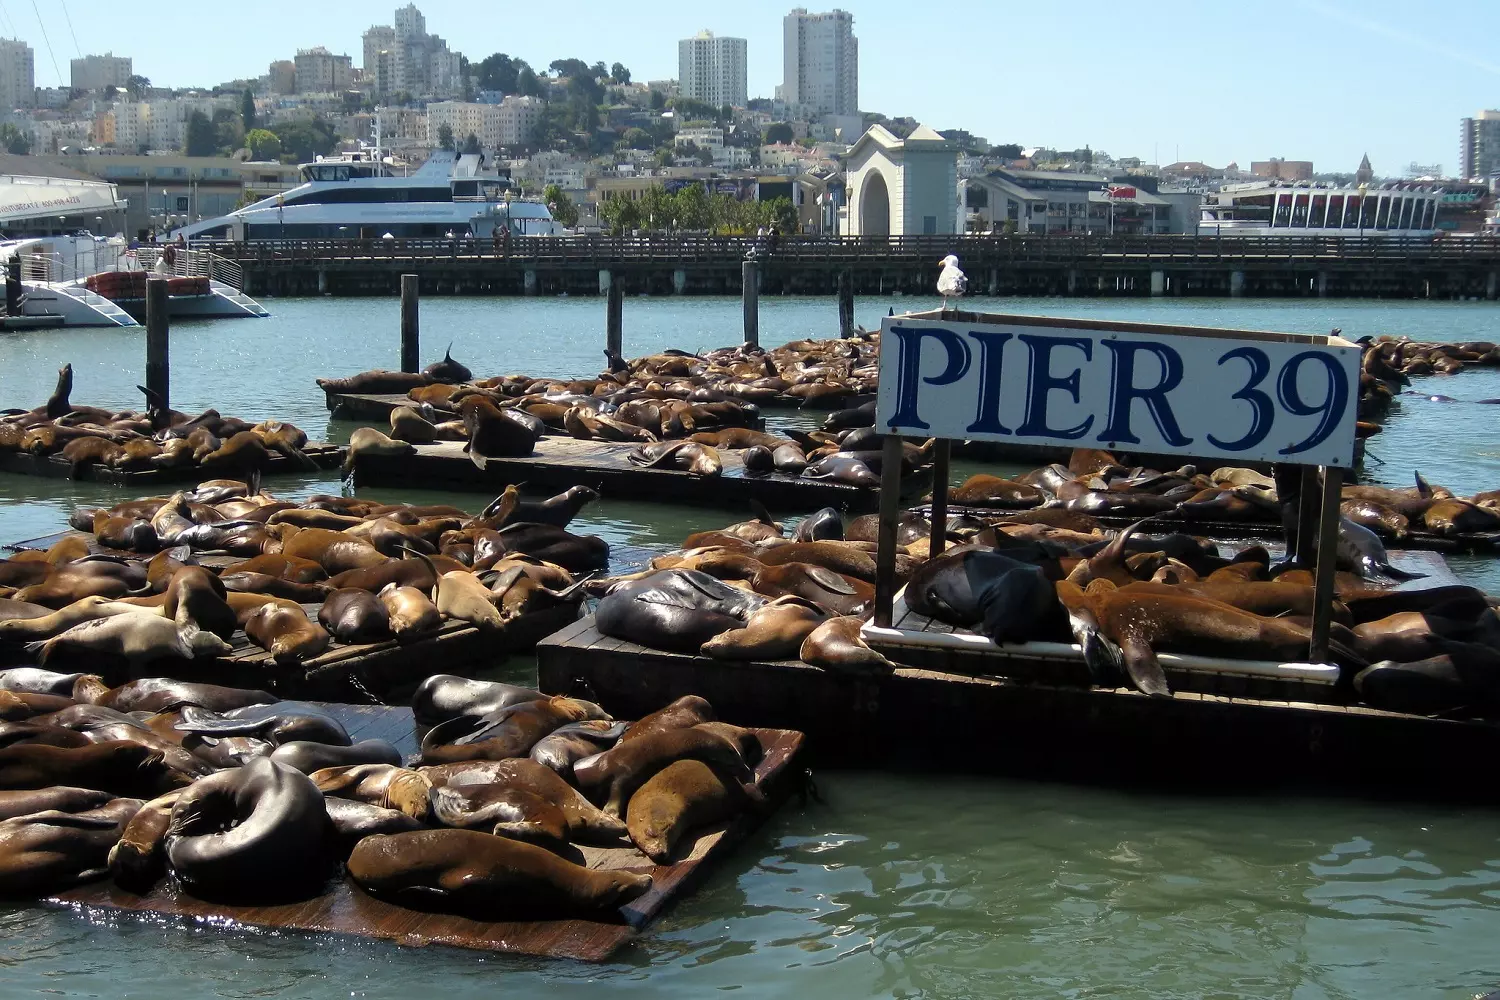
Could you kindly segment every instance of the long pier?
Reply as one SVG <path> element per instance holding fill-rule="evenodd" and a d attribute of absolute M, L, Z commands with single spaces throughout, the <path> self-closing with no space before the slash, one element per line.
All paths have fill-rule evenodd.
<path fill-rule="evenodd" d="M 970 278 L 970 294 L 1103 296 L 1330 297 L 1430 299 L 1495 299 L 1500 292 L 1500 238 L 1451 236 L 1425 240 L 1363 237 L 1260 237 L 1037 235 L 982 235 L 875 238 L 782 237 L 770 243 L 764 238 L 676 234 L 640 236 L 523 237 L 510 240 L 434 239 L 256 241 L 215 245 L 215 252 L 239 265 L 252 295 L 396 295 L 402 273 L 417 273 L 422 294 L 527 295 L 603 295 L 616 283 L 628 295 L 740 295 L 747 255 L 757 259 L 760 290 L 766 294 L 836 294 L 844 281 L 857 295 L 932 294 L 940 258 L 956 253 Z"/>

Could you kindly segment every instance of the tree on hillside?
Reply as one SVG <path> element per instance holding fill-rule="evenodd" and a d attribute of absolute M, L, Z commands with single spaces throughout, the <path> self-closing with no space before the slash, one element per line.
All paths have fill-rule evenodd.
<path fill-rule="evenodd" d="M 256 110 L 253 90 L 247 87 L 244 91 L 241 98 L 241 114 L 243 129 L 247 134 L 256 128 Z"/>
<path fill-rule="evenodd" d="M 215 147 L 218 155 L 229 156 L 242 147 L 245 133 L 240 112 L 225 107 L 214 110 L 212 121 L 214 129 Z"/>
<path fill-rule="evenodd" d="M 766 145 L 789 144 L 793 142 L 795 138 L 794 130 L 790 124 L 782 122 L 770 124 L 766 130 L 764 140 Z"/>
<path fill-rule="evenodd" d="M 482 90 L 498 91 L 505 94 L 512 94 L 518 92 L 518 75 L 523 68 L 529 68 L 524 60 L 514 59 L 504 53 L 495 53 L 480 61 L 477 65 L 478 86 Z"/>
<path fill-rule="evenodd" d="M 126 88 L 132 97 L 140 99 L 145 90 L 149 88 L 151 84 L 150 79 L 144 76 L 138 75 L 132 75 L 127 79 Z"/>
<path fill-rule="evenodd" d="M 184 155 L 204 157 L 213 156 L 217 153 L 216 129 L 208 116 L 196 110 L 190 114 L 186 127 L 183 149 Z"/>
<path fill-rule="evenodd" d="M 30 136 L 12 123 L 6 123 L 0 126 L 0 146 L 3 146 L 6 152 L 18 155 L 26 155 L 30 153 L 32 144 Z"/>
<path fill-rule="evenodd" d="M 577 224 L 579 216 L 579 211 L 569 195 L 555 184 L 545 186 L 542 197 L 544 202 L 548 204 L 553 216 L 554 220 L 565 226 L 571 227 Z"/>
<path fill-rule="evenodd" d="M 437 137 L 439 146 L 441 149 L 450 151 L 454 149 L 454 136 L 452 128 L 447 123 L 439 126 Z"/>
<path fill-rule="evenodd" d="M 621 138 L 627 148 L 642 150 L 649 150 L 654 148 L 656 144 L 654 139 L 650 133 L 638 127 L 632 127 L 625 130 Z"/>
<path fill-rule="evenodd" d="M 479 137 L 471 132 L 466 138 L 461 151 L 466 154 L 478 154 L 482 152 L 482 146 Z"/>
<path fill-rule="evenodd" d="M 631 81 L 631 71 L 620 62 L 616 62 L 612 64 L 609 75 L 614 82 L 621 85 L 629 84 Z"/>
<path fill-rule="evenodd" d="M 277 134 L 265 129 L 253 129 L 245 135 L 245 142 L 250 152 L 251 159 L 261 161 L 273 161 L 280 157 L 282 150 L 282 143 Z"/>
<path fill-rule="evenodd" d="M 651 89 L 649 99 L 651 110 L 661 110 L 665 108 L 666 104 L 666 96 L 659 90 Z"/>
<path fill-rule="evenodd" d="M 542 96 L 542 88 L 539 80 L 534 70 L 528 65 L 522 67 L 517 75 L 516 92 L 522 96 Z"/>
<path fill-rule="evenodd" d="M 277 134 L 281 143 L 283 160 L 295 163 L 309 162 L 318 156 L 329 154 L 337 144 L 337 138 L 329 124 L 320 120 L 293 121 L 279 126 Z"/>

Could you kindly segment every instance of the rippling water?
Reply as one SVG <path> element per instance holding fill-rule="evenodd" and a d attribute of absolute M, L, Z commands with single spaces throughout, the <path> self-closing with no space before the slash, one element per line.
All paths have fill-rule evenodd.
<path fill-rule="evenodd" d="M 0 996 L 327 997 L 491 996 L 499 992 L 699 997 L 720 989 L 744 995 L 1257 998 L 1469 997 L 1500 986 L 1500 812 L 1425 805 L 1272 797 L 1168 797 L 1056 784 L 836 771 L 817 776 L 824 801 L 790 805 L 613 964 L 598 966 L 505 959 L 442 949 L 417 950 L 347 939 L 280 935 L 26 907 L 0 908 Z M 397 308 L 393 300 L 271 300 L 271 320 L 180 324 L 173 328 L 173 403 L 185 410 L 209 406 L 245 417 L 292 419 L 315 437 L 343 439 L 352 426 L 330 423 L 312 378 L 398 364 Z M 978 299 L 972 308 L 1301 332 L 1392 333 L 1440 339 L 1500 339 L 1499 314 L 1489 304 Z M 447 345 L 478 373 L 592 374 L 602 358 L 603 301 L 590 299 L 429 299 L 421 303 L 426 361 Z M 1414 469 L 1461 492 L 1500 487 L 1500 409 L 1472 402 L 1500 396 L 1500 374 L 1482 371 L 1420 380 L 1418 391 L 1456 397 L 1452 404 L 1405 396 L 1385 433 L 1371 441 L 1370 478 L 1404 485 Z M 138 406 L 144 348 L 140 332 L 48 331 L 0 335 L 0 405 L 34 406 L 45 397 L 61 362 L 74 362 L 77 402 Z M 630 299 L 625 314 L 627 354 L 666 347 L 705 348 L 738 341 L 738 299 Z M 71 507 L 116 496 L 109 487 L 0 476 L 0 539 L 21 539 L 61 529 Z M 577 522 L 617 544 L 664 545 L 739 513 L 602 501 Z M 760 306 L 764 342 L 829 334 L 837 320 L 832 300 L 766 298 Z M 340 488 L 328 474 L 271 480 L 273 490 L 292 496 Z M 1500 592 L 1494 559 L 1453 559 L 1464 577 Z M 873 327 L 893 300 L 862 299 L 857 320 Z M 534 679 L 534 661 L 518 657 L 502 667 L 508 679 Z M 380 497 L 421 500 L 440 494 L 382 490 Z M 443 498 L 476 508 L 485 498 L 459 494 Z M 1460 761 L 1488 782 L 1487 762 Z M 905 298 L 897 310 L 937 304 Z"/>

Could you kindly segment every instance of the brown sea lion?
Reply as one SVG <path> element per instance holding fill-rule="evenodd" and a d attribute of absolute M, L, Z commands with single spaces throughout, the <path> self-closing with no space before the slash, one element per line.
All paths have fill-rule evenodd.
<path fill-rule="evenodd" d="M 361 888 L 375 896 L 408 905 L 449 910 L 487 919 L 524 919 L 594 913 L 615 909 L 645 893 L 651 886 L 651 876 L 624 871 L 593 871 L 565 860 L 540 847 L 479 832 L 463 830 L 434 830 L 365 838 L 355 848 L 346 865 L 350 876 Z"/>
<path fill-rule="evenodd" d="M 523 457 L 531 454 L 540 433 L 524 420 L 509 410 L 502 410 L 490 399 L 482 395 L 470 395 L 459 404 L 459 414 L 469 432 L 465 449 L 476 466 L 483 470 L 491 459 L 500 458 Z"/>
<path fill-rule="evenodd" d="M 342 473 L 347 476 L 355 467 L 359 455 L 367 455 L 378 457 L 406 457 L 416 453 L 415 446 L 409 442 L 394 440 L 374 427 L 359 427 L 351 434 L 347 453 L 342 468 Z"/>
<path fill-rule="evenodd" d="M 212 684 L 184 682 L 169 678 L 143 678 L 130 681 L 107 691 L 92 703 L 127 713 L 141 711 L 159 713 L 184 705 L 194 705 L 216 712 L 224 712 L 252 705 L 270 704 L 279 700 L 276 696 L 264 690 L 227 687 Z"/>
<path fill-rule="evenodd" d="M 72 477 L 77 478 L 81 469 L 86 465 L 93 464 L 113 465 L 122 457 L 123 451 L 121 446 L 108 438 L 88 436 L 76 438 L 63 447 L 61 454 L 64 460 L 70 464 Z"/>
<path fill-rule="evenodd" d="M 870 554 L 851 542 L 819 541 L 778 545 L 757 553 L 756 558 L 767 566 L 778 566 L 795 562 L 816 565 L 832 571 L 873 585 L 875 578 L 875 560 Z"/>
<path fill-rule="evenodd" d="M 346 746 L 339 746 L 320 742 L 297 740 L 280 743 L 269 755 L 274 760 L 308 774 L 328 768 L 366 764 L 380 764 L 399 765 L 403 757 L 394 745 L 383 739 L 368 739 Z"/>
<path fill-rule="evenodd" d="M 218 577 L 208 570 L 198 566 L 183 566 L 171 579 L 165 592 L 166 598 L 163 608 L 164 616 L 173 620 L 181 630 L 199 629 L 208 631 L 227 641 L 238 628 L 235 614 L 225 599 L 226 591 Z"/>
<path fill-rule="evenodd" d="M 107 741 L 77 748 L 64 748 L 42 745 L 17 744 L 0 749 L 0 789 L 14 790 L 43 788 L 58 785 L 97 789 L 118 795 L 152 797 L 190 782 L 190 776 L 174 771 L 166 765 L 162 754 L 139 743 L 128 741 Z"/>
<path fill-rule="evenodd" d="M 226 641 L 207 631 L 184 631 L 169 619 L 146 611 L 140 613 L 115 615 L 78 624 L 36 646 L 37 661 L 44 666 L 61 657 L 94 657 L 102 654 L 122 658 L 132 669 L 160 659 L 191 659 L 226 655 L 233 650 Z"/>
<path fill-rule="evenodd" d="M 283 552 L 256 556 L 228 566 L 221 571 L 221 576 L 239 573 L 262 574 L 301 584 L 311 584 L 328 580 L 328 575 L 321 565 L 314 560 L 289 555 Z"/>
<path fill-rule="evenodd" d="M 696 433 L 689 436 L 690 441 L 730 450 L 742 450 L 756 445 L 771 451 L 785 444 L 791 443 L 784 437 L 743 427 L 733 427 L 717 431 Z"/>
<path fill-rule="evenodd" d="M 243 627 L 248 638 L 258 646 L 270 653 L 277 664 L 288 665 L 299 663 L 318 656 L 328 648 L 330 634 L 320 625 L 311 621 L 300 607 L 266 604 L 247 618 Z"/>
<path fill-rule="evenodd" d="M 867 645 L 860 634 L 863 620 L 860 616 L 844 616 L 830 619 L 813 630 L 804 641 L 799 651 L 799 658 L 810 665 L 840 673 L 875 674 L 889 674 L 897 669 L 897 665 Z"/>
<path fill-rule="evenodd" d="M 75 813 L 47 811 L 0 821 L 0 895 L 13 897 L 37 895 L 67 888 L 105 875 L 109 851 L 142 803 L 138 799 L 118 798 L 93 809 Z"/>
<path fill-rule="evenodd" d="M 734 629 L 721 633 L 702 645 L 700 653 L 716 659 L 751 660 L 777 660 L 796 657 L 804 641 L 830 615 L 815 604 L 798 596 L 781 596 L 753 612 L 742 629 Z"/>
<path fill-rule="evenodd" d="M 806 563 L 789 562 L 771 566 L 760 565 L 751 580 L 751 586 L 757 593 L 773 598 L 790 595 L 812 601 L 836 615 L 861 615 L 867 609 L 874 596 L 874 587 L 863 580 L 845 576 L 825 568 Z"/>
<path fill-rule="evenodd" d="M 527 758 L 458 762 L 422 768 L 420 773 L 429 780 L 435 791 L 432 797 L 435 817 L 449 825 L 453 825 L 439 815 L 440 792 L 446 790 L 471 789 L 496 786 L 520 790 L 545 802 L 559 810 L 566 828 L 564 840 L 597 843 L 610 843 L 627 832 L 620 820 L 606 814 L 590 802 L 575 788 L 550 768 Z"/>
<path fill-rule="evenodd" d="M 281 552 L 285 555 L 309 559 L 319 564 L 331 577 L 348 570 L 374 567 L 386 562 L 388 558 L 368 542 L 343 532 L 317 528 L 302 528 L 289 525 L 281 527 Z"/>
<path fill-rule="evenodd" d="M 499 629 L 505 625 L 506 619 L 494 600 L 492 593 L 474 573 L 466 571 L 446 572 L 440 577 L 434 590 L 434 602 L 440 612 L 447 617 L 466 622 L 482 628 Z"/>
<path fill-rule="evenodd" d="M 19 617 L 0 620 L 0 640 L 19 643 L 51 638 L 81 623 L 121 614 L 135 613 L 139 610 L 134 605 L 97 596 L 90 596 L 73 602 L 59 609 L 34 617 L 25 618 Z"/>
<path fill-rule="evenodd" d="M 950 501 L 956 504 L 972 506 L 989 506 L 1019 508 L 1035 507 L 1047 498 L 1042 491 L 1033 486 L 990 475 L 974 475 L 950 492 Z"/>
<path fill-rule="evenodd" d="M 423 736 L 421 757 L 424 765 L 480 759 L 492 760 L 526 756 L 537 742 L 564 724 L 603 715 L 596 705 L 570 698 L 558 696 L 513 704 L 481 718 L 463 717 L 436 726 Z"/>
<path fill-rule="evenodd" d="M 574 764 L 574 776 L 581 790 L 597 801 L 602 799 L 604 812 L 616 817 L 623 817 L 626 805 L 636 790 L 653 776 L 675 761 L 686 759 L 700 760 L 729 777 L 744 783 L 753 782 L 753 776 L 736 745 L 719 734 L 694 727 L 657 732 L 621 743 L 609 750 Z"/>
<path fill-rule="evenodd" d="M 565 778 L 571 778 L 573 764 L 577 761 L 611 748 L 626 728 L 626 724 L 607 720 L 584 720 L 560 727 L 537 743 L 529 753 L 530 759 L 547 767 Z"/>
<path fill-rule="evenodd" d="M 0 720 L 9 722 L 26 720 L 32 717 L 62 710 L 72 704 L 72 699 L 63 696 L 4 690 L 0 688 Z"/>
<path fill-rule="evenodd" d="M 352 799 L 399 811 L 424 822 L 430 814 L 431 781 L 421 773 L 392 764 L 366 763 L 351 765 L 340 765 L 316 770 L 309 775 L 315 785 L 325 795 Z"/>
<path fill-rule="evenodd" d="M 748 801 L 740 784 L 723 778 L 707 765 L 697 760 L 680 760 L 670 765 L 652 777 L 631 796 L 626 812 L 626 822 L 632 841 L 657 864 L 669 864 L 679 842 L 689 830 L 717 823 L 733 815 Z"/>
<path fill-rule="evenodd" d="M 393 440 L 409 442 L 413 444 L 431 444 L 436 438 L 435 426 L 416 409 L 409 406 L 398 406 L 389 413 L 390 436 Z"/>
<path fill-rule="evenodd" d="M 339 642 L 350 644 L 377 642 L 391 635 L 389 614 L 385 606 L 377 596 L 363 589 L 346 588 L 329 593 L 318 610 L 318 620 Z"/>
<path fill-rule="evenodd" d="M 0 820 L 46 811 L 73 813 L 94 809 L 109 802 L 114 796 L 108 792 L 76 787 L 58 785 L 28 790 L 0 791 Z"/>
<path fill-rule="evenodd" d="M 710 703 L 698 695 L 684 695 L 661 709 L 647 715 L 629 725 L 620 737 L 620 742 L 627 742 L 664 732 L 687 728 L 703 723 L 716 721 L 716 715 Z"/>
<path fill-rule="evenodd" d="M 632 451 L 626 457 L 631 464 L 647 468 L 676 468 L 695 476 L 708 477 L 720 475 L 722 471 L 722 459 L 712 446 L 681 440 L 643 446 Z"/>
<path fill-rule="evenodd" d="M 147 892 L 166 872 L 165 839 L 174 807 L 184 791 L 177 789 L 144 803 L 125 826 L 118 841 L 107 853 L 107 866 L 117 885 L 128 891 L 140 894 Z"/>
<path fill-rule="evenodd" d="M 397 638 L 420 635 L 442 627 L 442 616 L 437 607 L 422 591 L 412 587 L 402 587 L 392 584 L 382 589 L 378 596 L 387 613 L 388 626 L 391 634 Z"/>

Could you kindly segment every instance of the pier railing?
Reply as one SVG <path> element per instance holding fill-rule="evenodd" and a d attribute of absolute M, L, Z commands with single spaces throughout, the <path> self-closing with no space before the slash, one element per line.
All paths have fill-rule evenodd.
<path fill-rule="evenodd" d="M 196 249 L 177 249 L 171 267 L 171 275 L 179 277 L 208 277 L 213 280 L 232 287 L 237 291 L 242 291 L 244 287 L 243 268 L 239 262 L 212 252 Z M 165 246 L 142 246 L 136 250 L 136 260 L 140 268 L 153 271 L 157 261 L 165 251 Z"/>

